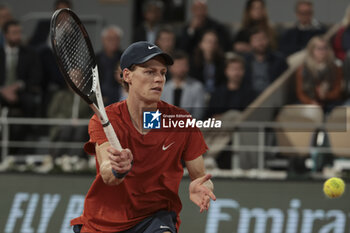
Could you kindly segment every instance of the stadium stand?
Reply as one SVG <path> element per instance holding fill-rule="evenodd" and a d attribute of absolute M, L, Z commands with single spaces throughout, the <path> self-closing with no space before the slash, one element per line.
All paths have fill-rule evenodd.
<path fill-rule="evenodd" d="M 310 152 L 310 148 L 313 134 L 316 130 L 323 122 L 323 112 L 322 108 L 316 105 L 284 105 L 281 109 L 276 119 L 277 122 L 282 124 L 281 128 L 276 130 L 277 144 L 280 147 L 289 147 L 291 152 L 283 152 L 280 154 L 287 155 L 291 155 L 308 156 Z M 289 123 L 294 124 L 294 127 L 287 124 Z"/>
<path fill-rule="evenodd" d="M 242 167 L 244 158 L 247 163 L 247 169 L 258 168 L 262 170 L 270 168 L 266 164 L 271 158 L 274 159 L 281 149 L 274 140 L 282 143 L 283 147 L 287 146 L 291 146 L 293 151 L 298 151 L 295 147 L 297 142 L 294 142 L 293 137 L 283 143 L 273 135 L 273 129 L 278 127 L 283 118 L 278 118 L 277 122 L 274 122 L 278 113 L 285 113 L 283 106 L 295 102 L 294 85 L 294 75 L 296 68 L 301 65 L 305 57 L 305 51 L 300 51 L 293 54 L 287 58 L 289 68 L 284 72 L 255 99 L 239 116 L 237 121 L 228 122 L 228 128 L 232 134 L 232 144 L 226 146 L 223 150 L 232 151 L 233 159 L 231 167 L 240 167 L 238 160 L 241 159 Z M 102 47 L 98 39 L 102 26 L 102 19 L 94 16 L 84 16 L 83 14 L 82 18 L 93 33 L 93 42 L 97 49 Z M 47 135 L 40 139 L 42 144 L 26 142 L 22 144 L 19 142 L 8 142 L 6 139 L 6 130 L 2 131 L 2 146 L 2 150 L 5 151 L 10 147 L 15 146 L 34 146 L 42 147 L 46 143 L 47 147 L 54 146 L 59 146 L 56 142 L 51 142 L 47 143 L 48 138 Z M 270 25 L 277 25 L 277 35 L 287 30 L 285 25 L 292 25 L 292 22 L 277 22 Z M 341 25 L 335 24 L 323 37 L 330 41 Z M 178 28 L 184 28 L 185 22 L 176 22 L 174 30 L 178 37 L 182 32 Z M 56 124 L 55 123 L 66 125 L 59 120 L 50 119 L 43 119 L 44 124 Z M 18 119 L 5 118 L 3 129 L 6 129 L 8 123 L 18 123 Z M 237 21 L 229 24 L 235 28 L 226 31 L 237 32 L 239 28 Z M 78 148 L 82 144 L 68 144 L 62 144 Z M 27 22 L 30 13 L 22 18 Z M 41 20 L 42 16 L 32 15 L 36 19 Z M 228 23 L 222 23 L 219 28 L 223 27 Z M 224 37 L 220 33 L 219 41 Z M 251 132 L 244 132 L 248 127 Z M 252 160 L 247 159 L 251 153 Z M 215 15 L 210 14 L 214 21 Z M 209 17 L 208 12 L 205 12 L 206 17 Z M 214 24 L 214 29 L 219 24 Z M 132 34 L 127 30 L 126 34 Z M 303 146 L 307 147 L 306 141 Z M 238 137 L 240 140 L 233 140 Z M 2 156 L 8 153 L 3 152 Z M 125 36 L 130 39 L 130 35 Z M 211 28 L 207 25 L 206 29 Z M 80 124 L 86 121 L 82 120 Z M 224 42 L 228 39 L 224 38 Z M 187 7 L 191 6 L 188 3 Z M 194 47 L 188 50 L 195 49 Z M 226 154 L 225 156 L 231 156 Z"/>

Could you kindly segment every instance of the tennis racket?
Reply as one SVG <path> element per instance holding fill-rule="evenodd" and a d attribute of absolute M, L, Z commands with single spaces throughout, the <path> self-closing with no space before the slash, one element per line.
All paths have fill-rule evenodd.
<path fill-rule="evenodd" d="M 59 68 L 66 82 L 73 91 L 77 94 L 88 104 L 98 117 L 100 120 L 107 138 L 111 145 L 120 151 L 122 148 L 114 130 L 108 119 L 105 109 L 100 88 L 99 77 L 97 65 L 92 45 L 87 32 L 77 15 L 71 9 L 61 9 L 56 11 L 55 12 L 51 19 L 50 29 L 52 46 Z"/>

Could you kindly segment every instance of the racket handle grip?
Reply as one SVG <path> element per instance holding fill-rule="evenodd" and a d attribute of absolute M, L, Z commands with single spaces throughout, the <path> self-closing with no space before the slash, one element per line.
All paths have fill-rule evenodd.
<path fill-rule="evenodd" d="M 109 122 L 109 124 L 103 127 L 104 131 L 109 142 L 114 148 L 120 151 L 122 150 L 121 144 L 120 143 L 113 128 L 111 124 Z"/>

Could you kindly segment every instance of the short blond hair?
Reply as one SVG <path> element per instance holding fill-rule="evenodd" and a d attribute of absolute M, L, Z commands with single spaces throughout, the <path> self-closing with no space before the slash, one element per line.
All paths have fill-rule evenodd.
<path fill-rule="evenodd" d="M 241 56 L 236 53 L 232 52 L 227 52 L 225 55 L 225 67 L 226 69 L 228 65 L 232 63 L 240 63 L 244 69 L 245 65 L 245 59 Z"/>

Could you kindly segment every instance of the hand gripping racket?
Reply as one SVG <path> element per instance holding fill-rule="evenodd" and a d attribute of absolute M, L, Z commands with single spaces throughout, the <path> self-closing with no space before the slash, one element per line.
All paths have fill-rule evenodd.
<path fill-rule="evenodd" d="M 53 50 L 60 70 L 65 80 L 72 90 L 77 94 L 85 101 L 86 101 L 101 121 L 105 133 L 108 140 L 113 147 L 119 150 L 123 150 L 114 130 L 107 117 L 105 110 L 100 87 L 98 69 L 92 45 L 86 30 L 77 15 L 71 9 L 60 9 L 53 14 L 50 27 L 51 33 L 51 41 Z"/>

